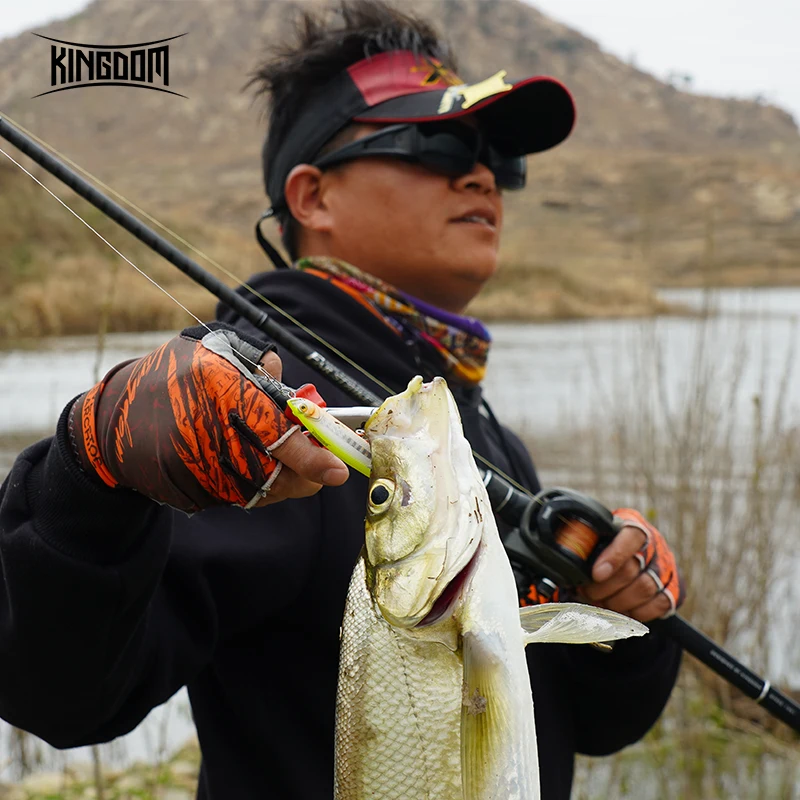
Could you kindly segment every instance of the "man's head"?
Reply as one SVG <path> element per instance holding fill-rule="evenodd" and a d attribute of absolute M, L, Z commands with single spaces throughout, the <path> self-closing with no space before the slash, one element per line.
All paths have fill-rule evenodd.
<path fill-rule="evenodd" d="M 326 20 L 303 13 L 295 42 L 259 69 L 252 80 L 271 98 L 270 131 L 263 151 L 266 187 L 284 230 L 284 242 L 292 256 L 325 255 L 341 258 L 413 295 L 452 311 L 461 311 L 496 269 L 502 214 L 501 188 L 524 185 L 524 155 L 551 147 L 567 136 L 575 117 L 570 96 L 557 82 L 545 78 L 507 84 L 504 71 L 471 87 L 456 77 L 453 56 L 429 25 L 378 0 L 345 1 L 334 18 Z"/>

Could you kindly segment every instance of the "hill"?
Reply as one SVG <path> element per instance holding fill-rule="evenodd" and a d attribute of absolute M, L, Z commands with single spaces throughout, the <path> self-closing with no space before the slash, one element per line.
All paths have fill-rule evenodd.
<path fill-rule="evenodd" d="M 800 136 L 794 120 L 784 110 L 757 102 L 704 97 L 676 89 L 602 51 L 598 44 L 516 0 L 414 0 L 413 5 L 439 24 L 462 57 L 461 76 L 477 80 L 504 68 L 512 75 L 549 73 L 563 80 L 575 94 L 580 119 L 572 139 L 554 151 L 531 158 L 529 189 L 510 197 L 504 252 L 505 272 L 475 310 L 490 316 L 540 317 L 649 312 L 654 309 L 652 286 L 707 283 L 800 283 Z M 241 276 L 264 263 L 252 238 L 252 223 L 265 205 L 258 164 L 264 122 L 242 86 L 268 44 L 288 35 L 294 3 L 283 0 L 189 0 L 179 3 L 97 0 L 80 14 L 37 31 L 76 42 L 147 41 L 189 32 L 172 43 L 171 84 L 189 99 L 113 88 L 84 89 L 31 99 L 48 87 L 49 43 L 27 33 L 0 42 L 0 109 L 143 207 L 198 228 Z M 302 7 L 327 5 L 321 0 L 303 0 Z"/>

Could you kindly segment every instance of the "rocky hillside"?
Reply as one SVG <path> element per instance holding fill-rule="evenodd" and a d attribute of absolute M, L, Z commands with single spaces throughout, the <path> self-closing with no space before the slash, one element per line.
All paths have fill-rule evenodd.
<path fill-rule="evenodd" d="M 479 79 L 506 67 L 511 75 L 546 73 L 562 79 L 575 93 L 580 119 L 571 139 L 555 151 L 531 158 L 529 189 L 509 199 L 505 260 L 512 268 L 496 291 L 517 294 L 519 284 L 540 286 L 539 302 L 522 302 L 519 315 L 570 315 L 580 304 L 563 307 L 554 301 L 571 286 L 592 297 L 597 286 L 631 288 L 638 297 L 652 285 L 680 283 L 796 283 L 800 279 L 800 135 L 792 117 L 780 108 L 748 101 L 702 97 L 676 89 L 602 51 L 598 44 L 517 0 L 411 0 L 440 26 L 460 54 L 464 79 Z M 204 227 L 210 236 L 224 227 L 226 237 L 238 236 L 248 264 L 260 257 L 252 242 L 252 222 L 265 205 L 258 162 L 264 120 L 242 86 L 269 44 L 288 35 L 295 4 L 286 0 L 188 0 L 166 3 L 144 0 L 96 0 L 81 14 L 37 31 L 76 42 L 147 41 L 189 32 L 171 44 L 171 86 L 189 98 L 109 87 L 77 90 L 30 99 L 49 88 L 49 43 L 27 33 L 0 42 L 0 109 L 145 208 Z M 329 5 L 325 0 L 302 0 L 302 7 Z"/>
<path fill-rule="evenodd" d="M 112 153 L 124 138 L 131 144 L 145 136 L 153 136 L 165 156 L 210 146 L 230 157 L 252 146 L 251 137 L 259 125 L 240 86 L 269 43 L 287 36 L 295 3 L 284 0 L 189 0 L 180 3 L 122 0 L 96 0 L 81 14 L 37 32 L 76 41 L 146 41 L 189 31 L 189 35 L 173 44 L 172 81 L 189 99 L 187 103 L 154 94 L 140 100 L 114 89 L 76 92 L 69 96 L 28 99 L 46 87 L 49 44 L 28 34 L 0 42 L 0 107 L 12 115 L 55 129 L 69 115 L 71 130 L 64 141 L 108 143 Z M 438 25 L 460 55 L 462 77 L 477 80 L 505 67 L 511 75 L 552 74 L 566 82 L 576 96 L 581 118 L 571 145 L 658 149 L 676 152 L 694 152 L 727 146 L 780 150 L 798 145 L 797 125 L 784 110 L 752 101 L 736 101 L 697 96 L 674 88 L 602 51 L 598 44 L 518 0 L 412 0 L 412 4 Z M 325 0 L 302 0 L 301 7 L 329 5 Z"/>

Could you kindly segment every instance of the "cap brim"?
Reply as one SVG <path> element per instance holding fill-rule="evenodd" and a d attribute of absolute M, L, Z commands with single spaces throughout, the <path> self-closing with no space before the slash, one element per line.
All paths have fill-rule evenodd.
<path fill-rule="evenodd" d="M 477 102 L 468 103 L 458 86 L 446 90 L 420 92 L 397 97 L 378 104 L 358 114 L 353 120 L 360 122 L 391 124 L 406 122 L 424 122 L 458 118 L 475 113 L 481 120 L 492 142 L 508 154 L 518 156 L 544 151 L 564 141 L 573 129 L 575 121 L 575 106 L 572 96 L 563 84 L 550 77 L 540 76 L 525 79 L 512 83 L 510 89 L 486 97 Z"/>

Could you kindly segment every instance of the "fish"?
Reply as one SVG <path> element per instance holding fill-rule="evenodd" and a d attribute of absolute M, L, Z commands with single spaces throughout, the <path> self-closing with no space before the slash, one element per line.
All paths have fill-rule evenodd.
<path fill-rule="evenodd" d="M 351 576 L 340 634 L 340 658 L 335 727 L 335 800 L 538 800 L 540 793 L 533 700 L 524 648 L 530 642 L 606 642 L 644 634 L 649 629 L 628 617 L 576 603 L 556 603 L 520 608 L 514 577 L 451 392 L 442 377 L 426 383 L 417 375 L 406 390 L 387 399 L 369 418 L 364 429 L 372 454 L 363 548 Z"/>

